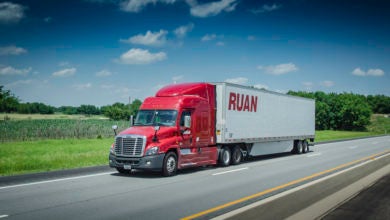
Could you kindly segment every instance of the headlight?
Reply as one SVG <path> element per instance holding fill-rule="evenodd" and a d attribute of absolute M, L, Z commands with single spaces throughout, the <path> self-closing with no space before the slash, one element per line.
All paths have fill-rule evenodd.
<path fill-rule="evenodd" d="M 148 156 L 157 154 L 159 150 L 159 147 L 157 146 L 155 146 L 151 148 L 146 151 L 145 155 Z"/>
<path fill-rule="evenodd" d="M 114 145 L 111 145 L 110 149 L 110 153 L 114 155 L 117 153 L 115 153 L 115 149 Z"/>

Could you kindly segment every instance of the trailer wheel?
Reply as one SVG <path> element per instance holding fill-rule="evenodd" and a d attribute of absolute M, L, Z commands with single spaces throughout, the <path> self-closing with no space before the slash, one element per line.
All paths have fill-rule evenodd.
<path fill-rule="evenodd" d="M 306 140 L 305 140 L 303 141 L 302 142 L 302 153 L 307 153 L 309 151 L 308 144 Z"/>
<path fill-rule="evenodd" d="M 175 175 L 177 170 L 177 157 L 175 153 L 173 152 L 169 152 L 165 155 L 163 163 L 163 176 L 167 176 L 166 177 Z"/>
<path fill-rule="evenodd" d="M 298 142 L 297 140 L 296 149 L 295 150 L 296 154 L 302 154 L 303 150 L 303 145 L 301 140 L 299 140 Z"/>
<path fill-rule="evenodd" d="M 235 146 L 237 147 L 234 147 L 232 155 L 232 159 L 231 163 L 234 165 L 236 165 L 240 163 L 242 159 L 242 154 L 239 146 Z"/>
<path fill-rule="evenodd" d="M 231 161 L 231 152 L 229 148 L 227 147 L 223 147 L 221 150 L 219 158 L 219 162 L 221 166 L 229 166 L 229 165 Z"/>

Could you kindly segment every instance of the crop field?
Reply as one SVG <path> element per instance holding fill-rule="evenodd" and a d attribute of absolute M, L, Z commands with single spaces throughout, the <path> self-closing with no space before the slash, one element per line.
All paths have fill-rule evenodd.
<path fill-rule="evenodd" d="M 42 119 L 20 120 L 14 120 L 0 120 L 0 142 L 19 141 L 26 141 L 50 139 L 66 139 L 95 138 L 104 138 L 113 137 L 114 133 L 112 129 L 112 125 L 117 124 L 120 131 L 129 126 L 129 122 L 125 121 L 115 121 L 99 119 Z"/>
<path fill-rule="evenodd" d="M 117 124 L 120 130 L 125 129 L 129 123 L 125 121 L 120 121 L 98 120 L 94 119 L 86 120 L 51 119 L 50 119 L 42 119 L 38 120 L 18 120 L 0 121 L 0 142 L 17 141 L 25 141 L 49 139 L 66 139 L 73 138 L 71 139 L 88 138 L 102 138 L 113 137 L 114 134 L 112 129 L 112 125 Z"/>

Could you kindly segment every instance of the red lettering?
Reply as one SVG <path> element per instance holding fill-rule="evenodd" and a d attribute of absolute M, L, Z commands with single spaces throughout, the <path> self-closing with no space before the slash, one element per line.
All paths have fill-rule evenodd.
<path fill-rule="evenodd" d="M 244 106 L 243 111 L 250 111 L 249 104 L 249 95 L 246 95 L 245 98 Z"/>
<path fill-rule="evenodd" d="M 253 112 L 257 112 L 257 103 L 258 97 L 256 96 L 252 96 L 251 99 L 251 109 L 250 107 L 251 111 L 250 109 L 251 113 L 253 110 Z"/>
<path fill-rule="evenodd" d="M 228 109 L 231 110 L 236 110 L 236 94 L 234 93 L 230 93 L 229 100 L 229 104 Z"/>
<path fill-rule="evenodd" d="M 237 109 L 238 111 L 242 111 L 243 105 L 243 103 L 244 95 L 242 94 L 240 99 L 240 95 L 241 94 L 237 93 L 237 103 L 236 101 Z M 241 103 L 240 101 L 241 98 Z"/>
<path fill-rule="evenodd" d="M 252 96 L 236 93 L 231 92 L 229 95 L 229 101 L 228 110 L 232 110 L 253 112 L 257 112 L 257 107 L 258 97 L 256 96 Z"/>

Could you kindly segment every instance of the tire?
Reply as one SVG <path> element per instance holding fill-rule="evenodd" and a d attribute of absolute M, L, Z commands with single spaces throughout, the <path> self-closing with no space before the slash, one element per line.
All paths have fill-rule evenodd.
<path fill-rule="evenodd" d="M 242 155 L 241 150 L 239 146 L 235 146 L 237 147 L 234 147 L 231 157 L 232 157 L 231 159 L 231 163 L 232 165 L 236 165 L 240 163 L 242 159 Z"/>
<path fill-rule="evenodd" d="M 177 168 L 177 155 L 173 152 L 169 152 L 165 155 L 163 163 L 163 170 L 162 174 L 167 177 L 169 176 L 173 176 L 176 174 Z"/>
<path fill-rule="evenodd" d="M 229 166 L 231 161 L 231 152 L 229 148 L 227 147 L 223 147 L 220 152 L 219 159 L 219 164 L 222 166 Z"/>
<path fill-rule="evenodd" d="M 302 141 L 298 140 L 300 141 L 297 141 L 296 148 L 295 150 L 296 154 L 302 154 L 303 150 L 303 146 Z"/>
<path fill-rule="evenodd" d="M 309 150 L 308 146 L 308 142 L 305 140 L 303 141 L 302 142 L 302 153 L 307 153 Z"/>

